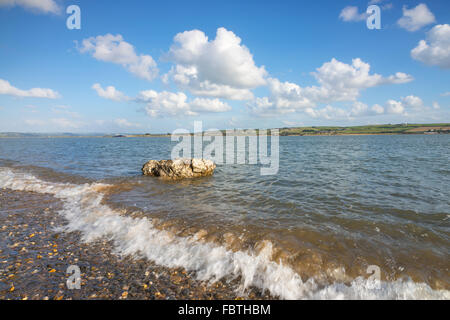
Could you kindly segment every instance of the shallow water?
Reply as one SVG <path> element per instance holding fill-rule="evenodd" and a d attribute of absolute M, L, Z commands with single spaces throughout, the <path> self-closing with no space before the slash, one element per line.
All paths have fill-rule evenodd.
<path fill-rule="evenodd" d="M 373 136 L 280 137 L 280 162 L 278 175 L 262 176 L 257 165 L 219 165 L 213 177 L 172 182 L 141 176 L 140 168 L 148 159 L 168 159 L 175 143 L 166 138 L 128 138 L 0 139 L 0 187 L 53 194 L 67 202 L 62 214 L 69 220 L 69 228 L 82 231 L 88 241 L 103 236 L 113 238 L 119 251 L 128 254 L 141 254 L 162 265 L 181 266 L 197 272 L 200 278 L 242 277 L 243 286 L 256 285 L 284 298 L 366 298 L 375 297 L 396 298 L 449 297 L 450 239 L 450 135 Z M 381 289 L 374 290 L 366 278 L 369 264 L 380 267 L 382 283 Z"/>

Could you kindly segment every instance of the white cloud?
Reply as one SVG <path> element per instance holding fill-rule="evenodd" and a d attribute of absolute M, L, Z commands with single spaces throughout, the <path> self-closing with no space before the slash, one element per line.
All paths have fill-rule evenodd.
<path fill-rule="evenodd" d="M 366 104 L 359 101 L 355 101 L 349 114 L 349 118 L 350 117 L 371 116 L 378 115 L 385 113 L 385 109 L 382 105 L 376 104 L 369 108 L 370 107 Z"/>
<path fill-rule="evenodd" d="M 411 95 L 406 97 L 405 97 L 398 101 L 391 99 L 386 102 L 384 107 L 376 104 L 369 108 L 368 105 L 359 101 L 355 101 L 350 111 L 334 107 L 329 105 L 322 109 L 318 110 L 311 108 L 304 109 L 305 113 L 314 118 L 321 118 L 329 120 L 348 119 L 365 116 L 374 116 L 383 114 L 402 115 L 408 115 L 407 111 L 417 112 L 426 109 L 421 98 Z"/>
<path fill-rule="evenodd" d="M 266 83 L 265 78 L 267 74 L 264 66 L 257 67 L 248 48 L 241 44 L 241 39 L 232 32 L 218 27 L 215 40 L 210 40 L 201 30 L 186 31 L 175 36 L 174 43 L 166 56 L 167 59 L 176 63 L 169 73 L 162 78 L 167 82 L 171 78 L 180 88 L 188 90 L 195 95 L 240 100 L 252 99 L 253 95 L 250 90 Z"/>
<path fill-rule="evenodd" d="M 386 102 L 386 112 L 392 114 L 402 114 L 405 112 L 405 108 L 401 102 L 400 101 L 396 101 L 391 99 Z"/>
<path fill-rule="evenodd" d="M 142 126 L 141 124 L 137 123 L 133 123 L 128 121 L 128 120 L 121 118 L 117 119 L 115 119 L 114 122 L 117 125 L 122 128 L 138 128 Z"/>
<path fill-rule="evenodd" d="M 278 108 L 275 102 L 273 102 L 273 99 L 269 99 L 269 97 L 257 97 L 252 101 L 248 103 L 247 102 L 247 107 L 251 113 L 256 114 L 260 116 L 270 116 L 273 114 L 280 114 L 296 112 L 294 108 Z"/>
<path fill-rule="evenodd" d="M 128 100 L 129 98 L 124 94 L 113 86 L 109 86 L 104 89 L 103 89 L 99 83 L 95 83 L 92 87 L 97 93 L 100 97 L 111 100 L 115 101 L 119 101 Z"/>
<path fill-rule="evenodd" d="M 316 79 L 320 86 L 316 86 L 302 87 L 294 83 L 286 82 L 280 82 L 278 79 L 272 78 L 267 79 L 270 95 L 269 97 L 255 99 L 247 105 L 253 113 L 289 113 L 308 108 L 314 108 L 319 103 L 329 103 L 341 101 L 356 101 L 362 90 L 373 87 L 386 84 L 399 84 L 409 82 L 413 80 L 412 76 L 399 72 L 393 75 L 386 77 L 376 74 L 370 74 L 370 65 L 364 62 L 360 59 L 353 59 L 351 65 L 339 61 L 333 58 L 330 62 L 326 62 L 312 74 Z"/>
<path fill-rule="evenodd" d="M 440 67 L 446 69 L 450 68 L 450 24 L 435 25 L 427 34 L 427 40 L 421 40 L 417 46 L 411 51 L 411 55 L 413 59 L 420 61 L 428 65 L 435 65 Z"/>
<path fill-rule="evenodd" d="M 411 113 L 418 113 L 426 110 L 430 110 L 430 108 L 425 106 L 421 98 L 412 95 L 402 98 L 398 101 L 393 99 L 388 100 L 383 106 L 375 104 L 370 107 L 365 103 L 358 101 L 354 101 L 350 109 L 339 108 L 329 105 L 319 109 L 318 108 L 305 106 L 301 108 L 286 108 L 278 107 L 267 97 L 255 99 L 254 103 L 249 104 L 250 110 L 261 116 L 271 116 L 275 114 L 281 114 L 293 112 L 301 112 L 313 118 L 317 118 L 329 120 L 347 120 L 354 119 L 358 117 L 364 117 L 381 115 L 386 114 L 407 116 Z M 436 102 L 433 106 L 434 109 L 438 109 Z"/>
<path fill-rule="evenodd" d="M 166 92 L 168 91 L 157 92 L 153 90 L 141 91 L 136 99 L 137 101 L 146 103 L 145 110 L 150 117 L 155 117 L 188 115 L 189 116 L 196 115 L 200 112 L 225 112 L 231 110 L 231 107 L 227 104 L 222 102 L 218 99 L 197 98 L 190 102 L 188 102 L 188 97 L 182 92 Z"/>
<path fill-rule="evenodd" d="M 274 101 L 279 108 L 297 109 L 311 106 L 315 103 L 311 101 L 312 95 L 308 93 L 312 92 L 312 87 L 307 88 L 303 88 L 294 83 L 286 82 L 281 82 L 277 79 L 272 78 L 268 79 L 270 92 Z"/>
<path fill-rule="evenodd" d="M 44 13 L 52 13 L 57 14 L 61 13 L 61 7 L 53 0 L 0 0 L 0 6 L 9 6 L 11 7 L 16 6 L 20 6 L 28 10 Z"/>
<path fill-rule="evenodd" d="M 319 94 L 325 95 L 322 100 L 340 101 L 355 100 L 358 96 L 360 90 L 386 84 L 400 84 L 412 81 L 413 77 L 407 74 L 400 72 L 390 76 L 384 77 L 378 74 L 370 74 L 370 64 L 363 62 L 360 58 L 353 59 L 351 65 L 339 61 L 333 58 L 330 62 L 325 63 L 313 74 L 321 85 L 324 90 Z"/>
<path fill-rule="evenodd" d="M 417 111 L 417 110 L 421 110 L 424 108 L 424 104 L 421 98 L 411 95 L 402 99 L 402 101 L 405 107 L 413 109 Z"/>
<path fill-rule="evenodd" d="M 168 115 L 172 116 L 181 115 L 194 115 L 189 108 L 189 104 L 187 102 L 187 96 L 181 92 L 175 93 L 164 91 L 159 93 L 153 90 L 148 90 L 141 92 L 138 98 L 143 101 L 147 102 L 145 109 L 148 115 L 152 117 L 156 117 Z"/>
<path fill-rule="evenodd" d="M 448 92 L 442 93 L 441 96 L 450 96 L 450 91 Z"/>
<path fill-rule="evenodd" d="M 369 109 L 367 105 L 367 104 L 357 101 L 355 101 L 351 110 L 350 114 L 354 116 L 358 116 L 365 115 L 369 113 Z"/>
<path fill-rule="evenodd" d="M 10 95 L 18 97 L 29 97 L 42 98 L 55 99 L 61 96 L 55 91 L 51 89 L 41 88 L 34 88 L 27 90 L 22 90 L 17 88 L 13 86 L 6 80 L 0 79 L 0 94 Z"/>
<path fill-rule="evenodd" d="M 383 114 L 384 112 L 384 107 L 381 106 L 377 104 L 376 104 L 372 106 L 371 110 L 376 114 Z"/>
<path fill-rule="evenodd" d="M 405 29 L 411 32 L 416 31 L 427 25 L 431 24 L 436 22 L 435 17 L 432 12 L 428 9 L 427 5 L 422 3 L 416 6 L 415 8 L 409 9 L 405 6 L 403 6 L 403 16 L 396 22 L 400 27 Z"/>
<path fill-rule="evenodd" d="M 194 67 L 185 67 L 181 65 L 176 65 L 167 74 L 163 76 L 163 82 L 168 83 L 171 78 L 179 87 L 190 91 L 194 95 L 198 96 L 213 97 L 235 100 L 250 100 L 254 97 L 251 91 L 252 90 L 233 87 L 228 85 L 213 83 L 209 80 L 202 81 L 198 81 L 197 69 Z"/>
<path fill-rule="evenodd" d="M 422 99 L 416 96 L 411 95 L 404 97 L 399 101 L 391 99 L 386 102 L 385 109 L 385 113 L 390 114 L 395 114 L 408 115 L 408 112 L 417 112 L 425 110 L 426 108 Z"/>
<path fill-rule="evenodd" d="M 199 83 L 192 82 L 189 88 L 190 92 L 194 95 L 208 97 L 216 97 L 225 99 L 236 100 L 251 100 L 254 96 L 252 92 L 248 89 L 239 89 L 231 87 L 232 86 L 214 84 L 207 81 Z"/>
<path fill-rule="evenodd" d="M 217 99 L 196 98 L 190 104 L 190 108 L 195 112 L 216 112 L 216 113 L 229 111 L 232 110 L 231 106 L 230 106 L 226 103 L 223 102 L 216 98 Z"/>
<path fill-rule="evenodd" d="M 361 13 L 358 12 L 358 8 L 355 6 L 348 6 L 343 9 L 342 10 L 339 16 L 340 19 L 346 22 L 355 22 L 365 20 L 367 16 L 365 12 Z"/>
<path fill-rule="evenodd" d="M 136 54 L 134 46 L 126 42 L 120 34 L 116 35 L 106 34 L 107 35 L 88 38 L 82 41 L 82 46 L 79 50 L 83 53 L 88 52 L 95 58 L 102 61 L 120 64 L 130 72 L 139 77 L 150 81 L 156 77 L 158 73 L 157 64 L 150 55 Z"/>

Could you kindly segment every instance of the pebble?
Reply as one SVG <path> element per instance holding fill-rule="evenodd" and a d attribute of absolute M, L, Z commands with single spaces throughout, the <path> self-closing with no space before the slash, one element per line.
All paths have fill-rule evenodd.
<path fill-rule="evenodd" d="M 110 241 L 103 239 L 86 244 L 81 241 L 81 236 L 78 232 L 64 233 L 55 232 L 54 226 L 64 226 L 66 221 L 56 212 L 62 208 L 62 202 L 48 195 L 5 190 L 2 195 L 2 210 L 11 214 L 0 215 L 0 239 L 6 239 L 5 245 L 0 245 L 0 300 L 9 299 L 57 300 L 66 299 L 210 299 L 226 299 L 230 300 L 243 297 L 237 295 L 236 290 L 239 285 L 239 278 L 224 285 L 220 282 L 213 284 L 196 280 L 195 275 L 181 268 L 171 269 L 159 266 L 147 260 L 128 257 L 119 257 L 114 254 L 114 247 Z M 68 276 L 65 272 L 70 265 L 78 265 L 81 270 L 81 290 L 68 290 L 66 282 Z M 272 299 L 269 295 L 259 293 L 258 289 L 250 289 L 247 295 L 253 299 Z M 21 247 L 20 251 L 14 250 Z"/>

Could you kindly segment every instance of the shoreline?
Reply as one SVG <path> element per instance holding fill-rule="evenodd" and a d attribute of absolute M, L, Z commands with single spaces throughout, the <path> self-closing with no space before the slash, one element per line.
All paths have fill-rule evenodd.
<path fill-rule="evenodd" d="M 240 279 L 229 281 L 223 279 L 214 283 L 196 280 L 195 275 L 181 268 L 170 268 L 158 266 L 147 260 L 115 255 L 112 243 L 107 240 L 100 240 L 90 243 L 83 243 L 79 232 L 60 232 L 54 229 L 64 226 L 65 221 L 57 212 L 62 206 L 61 202 L 50 195 L 4 189 L 0 189 L 2 204 L 0 211 L 0 237 L 4 240 L 0 248 L 0 299 L 66 300 L 103 299 L 171 300 L 176 299 L 202 300 L 215 299 L 225 300 L 248 299 L 256 300 L 275 298 L 256 288 L 252 288 L 244 293 L 238 293 L 237 288 Z M 81 271 L 81 289 L 68 290 L 66 283 L 67 279 L 70 275 L 65 273 L 70 265 L 78 265 Z"/>
<path fill-rule="evenodd" d="M 265 129 L 234 129 L 206 131 L 201 131 L 202 135 L 207 136 L 222 136 L 228 132 L 232 136 L 243 136 L 258 135 L 260 130 L 279 130 L 278 136 L 342 136 L 365 135 L 399 135 L 404 134 L 408 135 L 415 134 L 450 134 L 450 123 L 445 123 L 405 124 L 387 124 L 373 125 L 351 126 L 322 126 L 288 127 Z M 172 133 L 98 133 L 100 132 L 84 133 L 56 132 L 38 133 L 4 132 L 0 132 L 0 138 L 163 138 L 172 137 Z M 194 136 L 194 133 L 178 134 L 174 136 L 185 136 L 187 135 Z"/>
<path fill-rule="evenodd" d="M 327 136 L 327 137 L 332 136 L 375 136 L 398 135 L 410 136 L 421 135 L 446 135 L 449 133 L 438 133 L 416 132 L 409 132 L 407 133 L 402 132 L 398 133 L 355 133 L 333 134 L 300 134 L 278 135 L 281 137 L 311 137 L 318 136 L 322 137 Z M 25 139 L 23 138 L 32 139 L 55 139 L 86 138 L 112 138 L 116 139 L 131 138 L 171 138 L 171 135 L 161 136 L 163 135 L 155 136 L 131 135 L 121 136 L 123 137 L 105 136 L 52 136 L 32 137 L 24 136 L 16 137 L 0 136 L 0 139 Z M 244 135 L 230 135 L 233 136 L 246 136 Z M 209 136 L 221 136 L 219 135 L 206 135 Z"/>

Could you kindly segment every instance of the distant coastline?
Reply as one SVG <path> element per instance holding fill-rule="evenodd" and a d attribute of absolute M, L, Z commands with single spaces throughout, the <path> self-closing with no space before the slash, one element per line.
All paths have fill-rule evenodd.
<path fill-rule="evenodd" d="M 387 135 L 410 134 L 450 134 L 450 123 L 434 123 L 432 124 L 388 124 L 360 126 L 321 126 L 299 127 L 293 127 L 273 128 L 279 130 L 279 136 L 337 136 L 360 135 Z M 118 134 L 104 133 L 80 134 L 72 133 L 31 133 L 9 132 L 0 133 L 0 138 L 90 138 L 94 137 L 99 138 L 149 138 L 170 137 L 171 133 L 165 133 L 153 134 L 149 133 L 141 134 L 132 134 L 122 133 Z M 257 134 L 259 129 L 235 129 L 232 135 L 249 135 L 249 131 Z M 206 134 L 214 136 L 219 134 L 224 135 L 228 130 L 221 130 L 214 132 L 206 132 Z"/>

